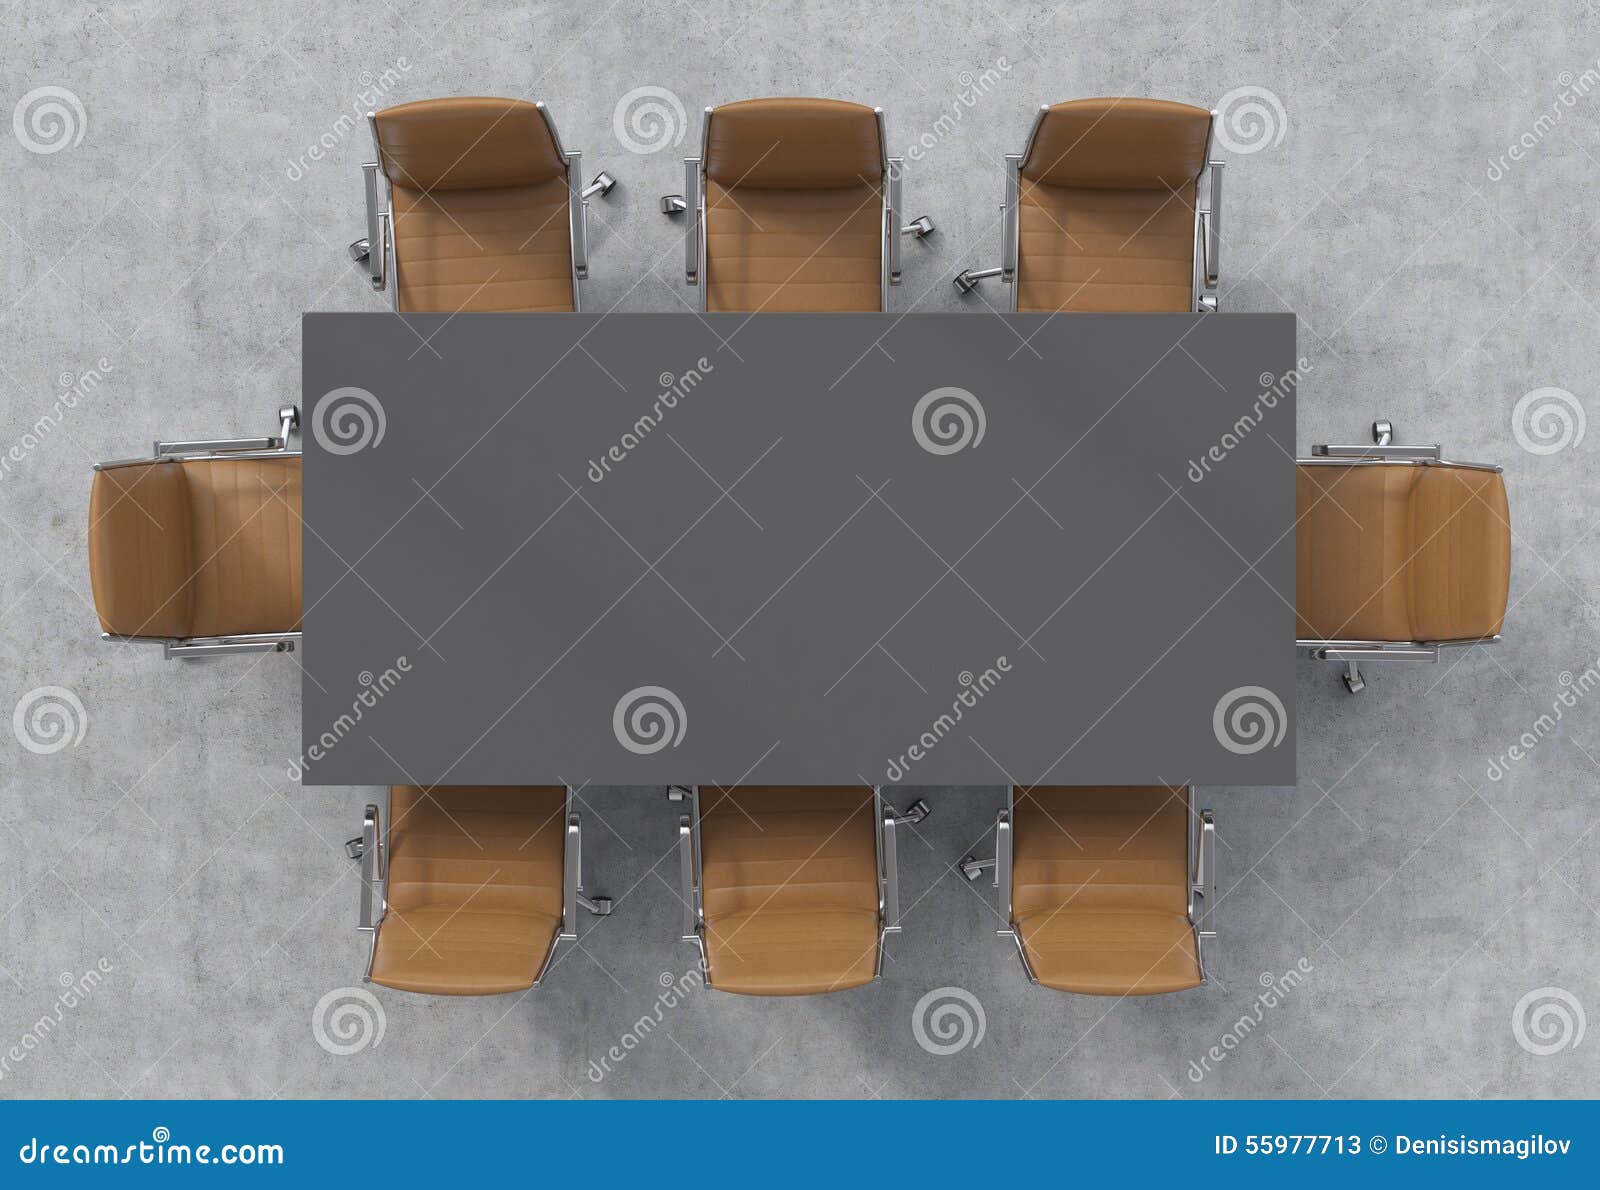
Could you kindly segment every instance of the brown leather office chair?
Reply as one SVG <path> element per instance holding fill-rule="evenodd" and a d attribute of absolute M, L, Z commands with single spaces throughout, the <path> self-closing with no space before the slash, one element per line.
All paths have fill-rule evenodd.
<path fill-rule="evenodd" d="M 997 932 L 1015 941 L 1025 972 L 1032 982 L 1061 991 L 1116 996 L 1157 994 L 1194 988 L 1205 982 L 1204 941 L 1216 937 L 1208 919 L 1214 899 L 1213 816 L 1208 809 L 1193 813 L 1191 790 L 1183 786 L 1039 787 L 1011 789 L 1009 805 L 996 816 L 997 858 L 982 861 L 967 855 L 961 866 L 969 881 L 992 868 L 1005 926 Z"/>
<path fill-rule="evenodd" d="M 899 930 L 896 828 L 926 818 L 929 809 L 919 800 L 903 816 L 884 803 L 878 788 L 865 786 L 673 787 L 673 800 L 688 800 L 690 813 L 679 818 L 680 862 L 684 911 L 682 937 L 698 946 L 709 985 L 720 990 L 751 995 L 802 995 L 842 990 L 871 982 L 881 970 L 883 939 Z"/>
<path fill-rule="evenodd" d="M 611 900 L 582 895 L 581 826 L 569 786 L 392 786 L 386 835 L 377 805 L 367 805 L 362 836 L 346 844 L 351 857 L 361 860 L 360 929 L 373 935 L 366 979 L 398 990 L 439 995 L 492 995 L 536 987 L 551 966 L 560 943 L 575 940 L 577 907 L 598 915 L 610 914 Z"/>
<path fill-rule="evenodd" d="M 587 277 L 587 198 L 609 192 L 615 180 L 603 170 L 587 187 L 582 182 L 581 153 L 564 149 L 545 105 L 510 99 L 467 97 L 417 101 L 368 114 L 378 160 L 364 166 L 368 235 L 349 246 L 353 259 L 367 266 L 374 289 L 391 289 L 395 309 L 402 312 L 512 311 L 571 311 L 579 309 L 579 282 Z M 378 175 L 388 181 L 388 202 L 379 195 Z"/>
<path fill-rule="evenodd" d="M 888 307 L 888 286 L 900 284 L 900 236 L 927 236 L 935 227 L 927 216 L 899 226 L 902 159 L 887 156 L 883 110 L 831 99 L 768 97 L 705 108 L 701 156 L 685 159 L 685 193 L 661 199 L 663 213 L 686 215 L 686 281 L 699 286 L 705 311 L 882 311 Z"/>
<path fill-rule="evenodd" d="M 300 422 L 297 408 L 280 408 L 280 435 L 262 438 L 157 442 L 152 457 L 96 464 L 90 498 L 88 541 L 90 578 L 103 639 L 162 644 L 166 657 L 194 657 L 241 652 L 292 651 L 301 637 L 301 453 L 288 448 L 291 434 Z"/>
<path fill-rule="evenodd" d="M 1364 688 L 1360 661 L 1437 661 L 1442 648 L 1498 641 L 1508 603 L 1511 542 L 1507 493 L 1499 466 L 1444 461 L 1439 446 L 1392 446 L 1393 425 L 1383 420 L 1373 425 L 1374 446 L 1314 446 L 1311 458 L 1297 460 L 1296 600 L 1297 644 L 1317 658 L 1346 664 L 1345 685 L 1354 693 Z"/>
<path fill-rule="evenodd" d="M 1193 312 L 1217 309 L 1221 162 L 1209 160 L 1214 112 L 1180 103 L 1151 99 L 1105 98 L 1078 100 L 1039 108 L 1024 152 L 1006 156 L 1000 266 L 960 272 L 953 282 L 962 294 L 972 293 L 983 278 L 998 277 L 1009 286 L 1011 311 Z"/>

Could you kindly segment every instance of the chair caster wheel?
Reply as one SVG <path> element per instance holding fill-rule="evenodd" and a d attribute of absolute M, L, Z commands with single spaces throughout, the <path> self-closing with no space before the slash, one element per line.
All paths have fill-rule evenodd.
<path fill-rule="evenodd" d="M 917 238 L 924 238 L 934 232 L 935 226 L 930 217 L 922 216 L 915 219 L 905 227 L 904 231 L 913 235 Z"/>
<path fill-rule="evenodd" d="M 983 869 L 974 856 L 969 855 L 961 861 L 959 866 L 964 877 L 970 882 L 976 882 L 982 874 Z"/>
<path fill-rule="evenodd" d="M 960 294 L 965 295 L 970 294 L 977 286 L 978 280 L 970 275 L 970 270 L 963 270 L 953 278 L 953 284 Z"/>
<path fill-rule="evenodd" d="M 659 208 L 662 214 L 673 215 L 682 213 L 687 210 L 687 202 L 685 196 L 678 194 L 662 195 L 659 201 Z"/>
<path fill-rule="evenodd" d="M 1377 420 L 1372 423 L 1372 435 L 1375 444 L 1382 446 L 1388 445 L 1392 442 L 1394 430 L 1391 422 L 1387 420 Z"/>
<path fill-rule="evenodd" d="M 593 903 L 594 907 L 593 911 L 596 916 L 606 916 L 611 914 L 613 906 L 612 898 L 594 898 Z"/>
<path fill-rule="evenodd" d="M 1350 663 L 1343 677 L 1343 681 L 1348 691 L 1353 694 L 1360 693 L 1365 687 L 1364 679 L 1355 663 Z"/>

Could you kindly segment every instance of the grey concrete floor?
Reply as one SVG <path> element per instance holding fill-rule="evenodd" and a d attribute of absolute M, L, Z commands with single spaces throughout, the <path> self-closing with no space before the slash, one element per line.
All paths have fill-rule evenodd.
<path fill-rule="evenodd" d="M 1600 231 L 1592 198 L 1600 150 L 1600 10 L 1572 0 L 1519 2 L 903 3 L 695 0 L 672 4 L 285 3 L 256 7 L 165 1 L 23 0 L 8 7 L 0 76 L 15 135 L 0 135 L 0 590 L 0 712 L 44 686 L 71 691 L 82 741 L 44 755 L 0 739 L 0 1096 L 146 1096 L 1574 1096 L 1600 1086 L 1600 1038 L 1581 1039 L 1581 1009 L 1600 1013 L 1600 692 L 1577 698 L 1548 731 L 1536 725 L 1600 662 L 1600 426 L 1578 438 L 1579 414 L 1600 417 Z M 298 745 L 300 670 L 284 656 L 183 664 L 98 640 L 84 556 L 90 461 L 142 452 L 153 438 L 264 433 L 279 402 L 298 396 L 300 312 L 382 308 L 343 254 L 360 227 L 366 108 L 422 97 L 496 93 L 547 100 L 568 142 L 622 183 L 593 214 L 592 309 L 679 309 L 678 231 L 655 211 L 656 194 L 679 187 L 681 146 L 630 152 L 614 130 L 619 100 L 645 86 L 668 89 L 690 116 L 705 104 L 767 94 L 819 94 L 883 105 L 894 145 L 928 145 L 908 170 L 907 206 L 938 220 L 938 236 L 910 246 L 896 309 L 958 309 L 949 274 L 993 257 L 1000 153 L 1019 148 L 1035 104 L 1088 95 L 1151 95 L 1213 105 L 1240 86 L 1271 92 L 1265 136 L 1239 123 L 1229 160 L 1223 298 L 1229 310 L 1295 310 L 1311 371 L 1300 386 L 1300 443 L 1359 439 L 1374 415 L 1393 418 L 1402 438 L 1505 464 L 1516 541 L 1506 640 L 1433 667 L 1374 669 L 1365 695 L 1348 697 L 1330 667 L 1301 665 L 1298 787 L 1203 789 L 1220 822 L 1220 933 L 1211 985 L 1182 995 L 1114 1001 L 1030 989 L 980 897 L 950 866 L 982 837 L 1003 789 L 924 791 L 937 814 L 904 848 L 907 927 L 879 984 L 827 997 L 768 1002 L 695 990 L 597 1080 L 591 1068 L 689 967 L 670 887 L 673 810 L 655 790 L 588 791 L 590 875 L 618 904 L 530 995 L 453 1001 L 375 990 L 382 1040 L 343 1056 L 318 1043 L 312 1021 L 323 995 L 358 983 L 366 949 L 353 928 L 357 880 L 340 847 L 375 789 L 301 789 L 283 775 Z M 918 1046 L 912 1012 L 926 992 L 953 985 L 982 1004 L 984 1036 L 947 1057 Z M 1259 992 L 1299 964 L 1300 982 L 1254 1023 Z M 1537 742 L 1497 780 L 1490 765 L 1527 732 Z M 66 129 L 27 116 L 54 100 Z"/>

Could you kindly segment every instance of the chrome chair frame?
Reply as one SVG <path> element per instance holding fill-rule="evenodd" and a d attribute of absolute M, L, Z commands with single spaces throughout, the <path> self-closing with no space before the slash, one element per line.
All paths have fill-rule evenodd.
<path fill-rule="evenodd" d="M 699 964 L 709 986 L 713 986 L 704 938 L 704 911 L 701 882 L 701 817 L 699 785 L 668 787 L 669 801 L 688 801 L 690 813 L 678 816 L 678 844 L 682 911 L 680 940 L 698 947 Z M 901 932 L 898 875 L 898 854 L 897 827 L 924 821 L 932 810 L 919 798 L 902 814 L 884 800 L 881 785 L 873 787 L 880 927 L 874 977 L 881 976 L 886 938 Z"/>
<path fill-rule="evenodd" d="M 381 828 L 382 816 L 376 804 L 370 803 L 365 806 L 362 835 L 347 841 L 345 847 L 348 857 L 360 861 L 360 882 L 357 931 L 368 934 L 368 956 L 362 982 L 370 982 L 378 931 L 387 912 L 386 888 L 389 844 L 387 833 Z M 577 910 L 580 906 L 595 916 L 608 916 L 614 907 L 610 898 L 585 896 L 583 890 L 581 850 L 581 816 L 574 810 L 575 792 L 569 784 L 566 789 L 563 861 L 563 914 L 561 923 L 531 986 L 538 987 L 551 967 L 562 943 L 577 942 Z"/>
<path fill-rule="evenodd" d="M 1204 167 L 1197 181 L 1194 229 L 1194 260 L 1191 285 L 1191 311 L 1198 313 L 1215 312 L 1219 307 L 1220 261 L 1220 219 L 1224 162 L 1212 158 L 1218 113 L 1212 109 Z M 1019 259 L 1021 178 L 1020 173 L 1051 105 L 1041 104 L 1036 113 L 1023 152 L 1004 156 L 1005 193 L 1001 206 L 1001 264 L 994 267 L 961 270 L 952 282 L 962 296 L 973 292 L 981 280 L 996 277 L 1010 287 L 1008 311 L 1017 312 L 1018 288 L 1015 277 Z"/>
<path fill-rule="evenodd" d="M 1188 917 L 1194 931 L 1202 984 L 1208 981 L 1205 942 L 1216 938 L 1211 916 L 1215 901 L 1215 833 L 1214 812 L 1209 809 L 1193 810 L 1194 790 L 1187 786 L 1186 804 L 1190 825 L 1187 835 Z M 1038 986 L 1038 980 L 1028 961 L 1012 913 L 1012 827 L 1015 787 L 1008 786 L 1007 804 L 996 816 L 996 853 L 994 858 L 980 860 L 970 853 L 957 865 L 968 882 L 975 882 L 984 870 L 994 870 L 992 886 L 996 888 L 999 914 L 1006 924 L 996 930 L 998 936 L 1011 938 L 1028 981 Z M 1202 901 L 1197 915 L 1196 897 Z"/>
<path fill-rule="evenodd" d="M 889 310 L 889 289 L 902 283 L 901 238 L 908 235 L 921 239 L 935 232 L 935 223 L 927 216 L 920 216 L 905 224 L 900 224 L 903 157 L 888 156 L 885 112 L 881 107 L 873 108 L 880 140 L 882 167 L 880 186 L 882 201 L 881 230 L 880 313 Z M 706 263 L 705 223 L 705 182 L 704 163 L 708 152 L 710 128 L 715 106 L 706 106 L 703 111 L 700 155 L 684 158 L 685 192 L 661 196 L 659 207 L 663 215 L 685 215 L 685 279 L 687 286 L 700 288 L 699 311 L 707 312 L 707 287 L 703 282 Z"/>
<path fill-rule="evenodd" d="M 392 182 L 383 170 L 375 112 L 366 113 L 376 160 L 362 164 L 366 209 L 367 235 L 349 244 L 349 254 L 355 263 L 366 266 L 371 287 L 378 291 L 390 290 L 390 307 L 398 312 L 398 285 L 388 286 L 389 279 L 397 265 L 394 254 Z M 570 255 L 572 263 L 573 311 L 581 311 L 581 281 L 588 279 L 588 200 L 591 195 L 607 196 L 617 181 L 609 172 L 602 169 L 588 185 L 583 185 L 581 151 L 564 149 L 558 130 L 544 102 L 535 104 L 567 169 Z M 381 175 L 388 186 L 380 196 L 378 179 Z M 371 250 L 374 243 L 379 246 L 376 254 Z"/>
<path fill-rule="evenodd" d="M 1345 664 L 1344 682 L 1349 693 L 1359 693 L 1366 687 L 1359 663 L 1367 661 L 1437 663 L 1444 649 L 1499 642 L 1499 634 L 1486 637 L 1430 641 L 1382 641 L 1355 639 L 1296 639 L 1296 647 L 1307 651 L 1313 659 Z M 1372 424 L 1373 445 L 1313 445 L 1310 458 L 1296 458 L 1296 466 L 1330 466 L 1399 465 L 1450 468 L 1502 473 L 1501 465 L 1445 460 L 1441 445 L 1403 446 L 1393 444 L 1393 423 L 1382 418 Z"/>
<path fill-rule="evenodd" d="M 94 464 L 92 470 L 96 472 L 128 466 L 180 462 L 187 460 L 259 459 L 301 456 L 302 452 L 289 446 L 292 434 L 299 429 L 301 422 L 299 408 L 292 404 L 279 407 L 279 435 L 253 438 L 155 441 L 151 457 L 115 460 Z M 243 653 L 274 652 L 293 652 L 299 645 L 303 633 L 295 631 L 279 633 L 254 633 L 215 637 L 180 638 L 132 636 L 101 632 L 101 640 L 141 644 L 161 644 L 164 659 L 189 659 Z"/>

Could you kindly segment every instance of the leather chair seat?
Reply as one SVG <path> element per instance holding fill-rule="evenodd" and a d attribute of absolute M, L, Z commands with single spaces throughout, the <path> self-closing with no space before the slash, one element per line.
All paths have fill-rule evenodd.
<path fill-rule="evenodd" d="M 422 192 L 397 185 L 392 187 L 399 310 L 405 311 L 569 311 L 573 309 L 572 253 L 568 215 L 569 186 L 564 174 L 533 185 L 479 190 Z"/>
<path fill-rule="evenodd" d="M 735 192 L 708 180 L 706 210 L 708 309 L 714 311 L 878 311 L 881 307 L 882 198 L 878 184 L 827 189 L 781 190 L 740 188 Z"/>
<path fill-rule="evenodd" d="M 1201 974 L 1193 928 L 1189 920 L 1189 820 L 1188 791 L 1130 785 L 1126 787 L 1038 787 L 1013 793 L 1012 918 L 1030 968 L 1040 984 L 1063 991 L 1113 995 L 1155 994 L 1199 986 Z"/>
<path fill-rule="evenodd" d="M 872 790 L 867 787 L 742 787 L 717 791 L 701 788 L 701 867 L 704 934 L 712 986 L 722 990 L 757 995 L 803 995 L 843 989 L 871 982 L 876 969 L 879 941 L 877 854 Z"/>
<path fill-rule="evenodd" d="M 1448 641 L 1493 636 L 1500 631 L 1507 604 L 1510 567 L 1509 509 L 1502 475 L 1489 471 L 1396 464 L 1366 464 L 1357 466 L 1305 465 L 1297 467 L 1296 597 L 1298 638 L 1311 640 Z"/>
<path fill-rule="evenodd" d="M 192 460 L 113 467 L 96 472 L 91 490 L 88 543 L 91 582 L 103 632 L 156 639 L 299 631 L 302 605 L 301 458 L 289 456 L 280 458 Z"/>
<path fill-rule="evenodd" d="M 371 975 L 373 982 L 407 991 L 446 995 L 484 995 L 523 990 L 535 984 L 562 924 L 566 789 L 560 786 L 438 786 L 426 791 L 416 786 L 396 786 L 391 789 L 386 907 L 375 941 Z"/>
<path fill-rule="evenodd" d="M 1019 311 L 1136 312 L 1188 312 L 1192 307 L 1195 185 L 1191 182 L 1177 192 L 1142 190 L 1093 190 L 1023 183 L 1020 208 L 1017 303 Z"/>
<path fill-rule="evenodd" d="M 197 568 L 194 580 L 194 614 L 189 635 L 202 636 L 300 630 L 302 605 L 301 458 L 187 461 L 182 464 L 188 481 Z"/>

